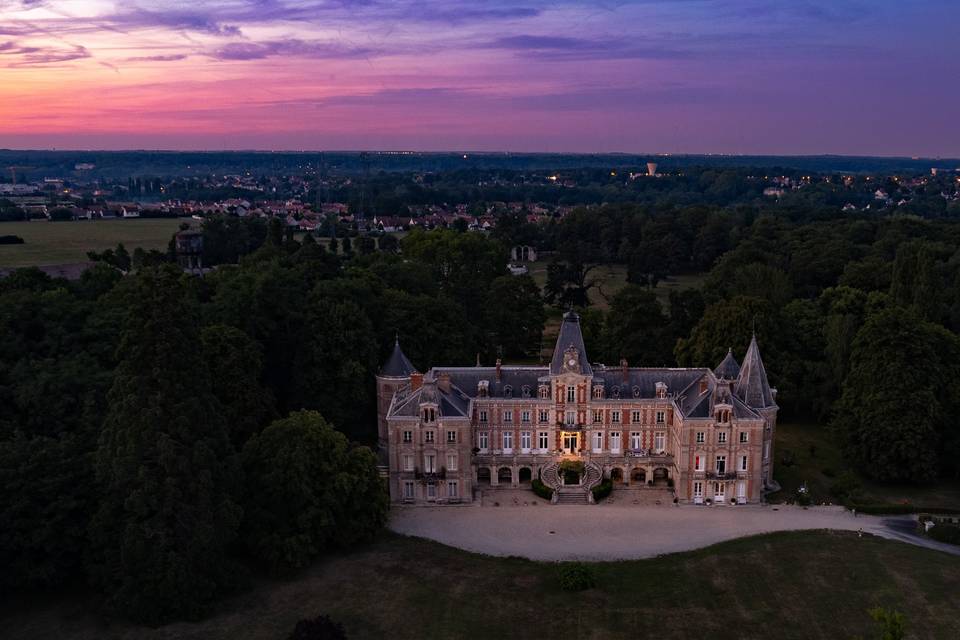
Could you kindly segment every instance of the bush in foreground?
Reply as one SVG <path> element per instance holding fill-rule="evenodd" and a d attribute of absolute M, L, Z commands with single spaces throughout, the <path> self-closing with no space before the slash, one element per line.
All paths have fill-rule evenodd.
<path fill-rule="evenodd" d="M 960 526 L 949 525 L 945 524 L 936 524 L 928 532 L 929 537 L 940 542 L 952 544 L 956 545 L 960 545 Z"/>
<path fill-rule="evenodd" d="M 611 494 L 613 487 L 613 483 L 611 479 L 607 478 L 602 481 L 591 489 L 593 496 L 595 502 L 600 502 Z"/>
<path fill-rule="evenodd" d="M 313 619 L 304 619 L 299 621 L 289 636 L 287 640 L 346 640 L 347 636 L 341 624 L 334 621 L 327 615 L 320 615 Z"/>
<path fill-rule="evenodd" d="M 592 588 L 596 585 L 596 578 L 593 569 L 588 565 L 578 562 L 568 562 L 560 565 L 558 572 L 559 583 L 562 590 L 567 591 L 581 591 Z"/>

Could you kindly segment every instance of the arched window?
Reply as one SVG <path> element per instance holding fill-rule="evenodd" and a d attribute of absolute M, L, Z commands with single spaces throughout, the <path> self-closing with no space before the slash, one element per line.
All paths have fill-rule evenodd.
<path fill-rule="evenodd" d="M 639 398 L 641 393 L 639 387 L 635 385 L 632 389 L 632 393 L 634 398 Z"/>
<path fill-rule="evenodd" d="M 522 397 L 525 398 L 529 398 L 531 394 L 530 386 L 526 385 L 525 384 L 522 388 Z"/>
<path fill-rule="evenodd" d="M 550 390 L 549 386 L 545 385 L 541 385 L 539 388 L 539 397 L 542 399 L 550 399 Z"/>
<path fill-rule="evenodd" d="M 603 399 L 604 395 L 604 390 L 603 386 L 595 386 L 593 389 L 593 399 Z"/>
<path fill-rule="evenodd" d="M 619 399 L 620 397 L 620 388 L 616 386 L 612 388 L 612 394 L 611 394 L 614 399 Z"/>
<path fill-rule="evenodd" d="M 505 398 L 512 398 L 513 394 L 512 386 L 508 385 L 503 388 L 503 394 Z"/>

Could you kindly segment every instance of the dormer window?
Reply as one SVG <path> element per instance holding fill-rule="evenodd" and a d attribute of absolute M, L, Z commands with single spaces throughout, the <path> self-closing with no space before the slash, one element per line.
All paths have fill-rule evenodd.
<path fill-rule="evenodd" d="M 489 381 L 485 380 L 480 380 L 478 383 L 478 396 L 482 398 L 488 397 L 489 387 Z"/>
<path fill-rule="evenodd" d="M 531 395 L 531 390 L 529 386 L 525 384 L 522 388 L 522 397 L 525 398 L 529 398 Z"/>
<path fill-rule="evenodd" d="M 435 422 L 436 418 L 436 410 L 437 409 L 433 408 L 426 407 L 422 409 L 422 418 L 424 423 L 431 423 Z"/>
<path fill-rule="evenodd" d="M 601 386 L 595 386 L 593 389 L 593 399 L 604 399 L 604 388 Z"/>
<path fill-rule="evenodd" d="M 621 398 L 620 397 L 620 388 L 615 386 L 612 390 L 611 394 L 612 398 L 617 399 Z"/>
<path fill-rule="evenodd" d="M 634 398 L 639 398 L 641 394 L 640 389 L 637 385 L 632 388 L 632 393 Z"/>
<path fill-rule="evenodd" d="M 545 385 L 541 385 L 538 390 L 539 398 L 542 399 L 550 399 L 550 390 L 549 386 Z"/>
<path fill-rule="evenodd" d="M 513 396 L 513 391 L 512 386 L 508 385 L 503 388 L 503 396 L 506 398 L 512 398 Z"/>
<path fill-rule="evenodd" d="M 665 399 L 667 396 L 667 385 L 662 382 L 656 382 L 656 397 L 659 399 Z"/>

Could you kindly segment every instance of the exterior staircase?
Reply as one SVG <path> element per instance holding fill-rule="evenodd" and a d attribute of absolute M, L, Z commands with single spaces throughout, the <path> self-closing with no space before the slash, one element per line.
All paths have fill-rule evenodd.
<path fill-rule="evenodd" d="M 562 487 L 555 492 L 555 498 L 554 502 L 557 504 L 588 504 L 588 493 L 584 490 L 582 486 L 576 486 L 572 487 Z"/>
<path fill-rule="evenodd" d="M 554 493 L 552 503 L 557 504 L 593 504 L 591 489 L 602 480 L 602 469 L 596 464 L 590 461 L 586 461 L 584 475 L 579 485 L 563 485 L 558 473 L 559 462 L 554 461 L 545 466 L 541 473 L 541 478 L 545 485 L 553 489 Z"/>

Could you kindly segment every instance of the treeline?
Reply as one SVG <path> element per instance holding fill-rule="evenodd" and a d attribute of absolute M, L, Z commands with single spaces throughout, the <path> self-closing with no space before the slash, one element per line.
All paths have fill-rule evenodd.
<path fill-rule="evenodd" d="M 630 285 L 611 299 L 609 311 L 587 310 L 584 321 L 590 351 L 613 363 L 620 357 L 652 365 L 715 366 L 731 347 L 739 359 L 755 331 L 784 417 L 830 422 L 849 462 L 874 479 L 923 482 L 960 473 L 960 404 L 954 382 L 960 370 L 957 333 L 960 329 L 960 224 L 948 219 L 926 220 L 911 216 L 822 220 L 808 215 L 784 216 L 750 208 L 652 208 L 620 205 L 576 213 L 557 224 L 534 230 L 519 224 L 520 234 L 540 233 L 540 244 L 556 250 L 548 275 L 546 296 L 560 304 L 586 305 L 596 264 L 625 264 Z M 671 294 L 666 309 L 654 294 L 656 284 L 671 275 L 703 273 L 702 288 Z"/>
<path fill-rule="evenodd" d="M 303 566 L 321 554 L 369 539 L 383 525 L 387 501 L 374 454 L 365 445 L 376 438 L 374 374 L 398 333 L 410 358 L 422 369 L 434 363 L 521 356 L 538 350 L 545 312 L 533 280 L 508 276 L 504 246 L 477 234 L 415 233 L 404 240 L 402 257 L 393 250 L 339 257 L 307 237 L 302 243 L 287 239 L 274 224 L 259 249 L 201 279 L 184 275 L 163 253 L 140 254 L 139 264 L 121 248 L 106 255 L 76 283 L 52 279 L 35 269 L 20 270 L 0 281 L 0 542 L 1 587 L 18 591 L 84 580 L 99 590 L 110 610 L 149 623 L 201 615 L 219 595 L 242 586 L 247 567 L 283 571 Z"/>

